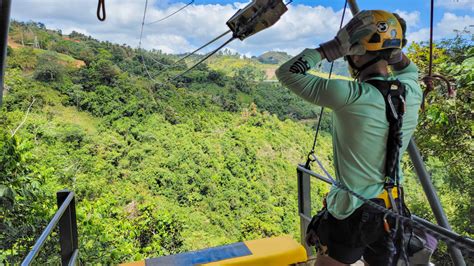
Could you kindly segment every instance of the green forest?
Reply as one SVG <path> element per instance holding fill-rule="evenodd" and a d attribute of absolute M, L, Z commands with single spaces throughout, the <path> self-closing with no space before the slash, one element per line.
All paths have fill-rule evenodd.
<path fill-rule="evenodd" d="M 62 189 L 75 191 L 79 235 L 80 261 L 94 265 L 110 265 L 253 239 L 288 234 L 299 240 L 299 221 L 297 205 L 296 165 L 304 162 L 311 146 L 319 108 L 303 101 L 282 86 L 270 75 L 282 53 L 260 58 L 244 58 L 237 54 L 221 53 L 181 78 L 168 81 L 198 58 L 174 65 L 179 56 L 101 41 L 76 32 L 66 35 L 35 22 L 12 22 L 10 27 L 5 90 L 0 119 L 0 264 L 15 265 L 20 263 L 56 211 L 56 192 Z M 446 88 L 439 86 L 429 94 L 417 128 L 416 139 L 453 229 L 465 235 L 474 236 L 474 211 L 472 207 L 474 193 L 473 164 L 473 116 L 474 58 L 473 35 L 459 33 L 457 37 L 436 42 L 434 72 L 447 76 L 456 84 L 457 96 L 448 98 Z M 434 221 L 433 215 L 406 154 L 403 163 L 406 180 L 407 202 L 413 214 Z M 322 134 L 316 151 L 328 168 L 332 165 L 331 120 L 329 110 L 322 121 Z M 37 260 L 38 265 L 56 264 L 60 261 L 57 234 L 55 231 Z M 427 72 L 428 43 L 413 43 L 408 49 L 408 55 L 419 67 L 422 75 Z M 314 213 L 321 207 L 322 198 L 329 189 L 327 184 L 314 180 L 312 186 Z M 436 264 L 447 265 L 450 261 L 445 244 L 441 244 L 433 257 Z"/>

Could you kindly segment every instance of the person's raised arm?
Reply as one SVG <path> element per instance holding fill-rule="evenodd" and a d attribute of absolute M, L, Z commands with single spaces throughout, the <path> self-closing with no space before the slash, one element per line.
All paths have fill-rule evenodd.
<path fill-rule="evenodd" d="M 349 103 L 357 97 L 359 83 L 354 81 L 340 80 L 330 80 L 314 75 L 308 73 L 309 70 L 322 60 L 326 59 L 331 62 L 346 55 L 360 53 L 365 53 L 365 48 L 358 44 L 359 40 L 375 32 L 377 27 L 373 24 L 373 14 L 369 11 L 362 11 L 355 16 L 349 23 L 338 32 L 335 38 L 327 42 L 321 44 L 319 48 L 315 49 L 306 49 L 298 55 L 288 61 L 277 69 L 276 75 L 280 82 L 301 97 L 308 101 L 321 106 L 336 109 L 341 107 Z"/>

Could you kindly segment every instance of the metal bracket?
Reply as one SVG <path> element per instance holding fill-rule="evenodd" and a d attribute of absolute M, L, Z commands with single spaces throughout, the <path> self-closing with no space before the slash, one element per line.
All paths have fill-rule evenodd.
<path fill-rule="evenodd" d="M 226 24 L 234 34 L 234 36 L 242 40 L 275 24 L 286 11 L 288 10 L 285 4 L 282 0 L 253 0 L 252 2 L 242 9 L 241 9 L 228 20 Z"/>

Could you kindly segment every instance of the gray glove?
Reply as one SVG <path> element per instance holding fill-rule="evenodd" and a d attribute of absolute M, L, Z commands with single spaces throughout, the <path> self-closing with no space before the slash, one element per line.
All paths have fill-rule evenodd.
<path fill-rule="evenodd" d="M 387 60 L 387 61 L 389 65 L 393 65 L 399 63 L 403 58 L 403 53 L 401 49 L 395 49 L 391 52 L 390 56 Z"/>
<path fill-rule="evenodd" d="M 339 30 L 335 38 L 325 43 L 319 45 L 327 60 L 331 62 L 346 55 L 361 54 L 365 54 L 365 49 L 362 45 L 358 43 L 361 39 L 376 32 L 377 29 L 375 24 L 373 15 L 371 11 L 361 11 L 352 18 L 349 23 Z"/>

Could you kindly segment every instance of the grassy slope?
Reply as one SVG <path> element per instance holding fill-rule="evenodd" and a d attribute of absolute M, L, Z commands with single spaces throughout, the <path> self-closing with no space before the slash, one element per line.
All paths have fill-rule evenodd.
<path fill-rule="evenodd" d="M 241 59 L 234 56 L 220 56 L 209 59 L 208 64 L 211 69 L 220 71 L 228 75 L 232 75 L 236 68 L 237 69 L 246 66 L 251 66 L 256 68 L 265 72 L 268 80 L 277 80 L 274 73 L 278 66 L 278 65 L 269 64 L 265 64 L 261 63 L 254 59 Z M 324 78 L 328 78 L 328 74 L 315 70 L 311 70 L 310 73 Z M 332 78 L 336 79 L 353 80 L 350 78 L 345 76 L 335 75 L 333 73 Z"/>

